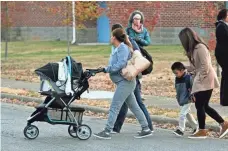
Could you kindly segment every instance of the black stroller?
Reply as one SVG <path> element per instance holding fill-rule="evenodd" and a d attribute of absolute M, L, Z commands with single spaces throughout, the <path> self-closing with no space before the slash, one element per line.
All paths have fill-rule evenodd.
<path fill-rule="evenodd" d="M 70 105 L 74 100 L 79 99 L 81 94 L 87 90 L 88 90 L 89 86 L 88 80 L 91 76 L 95 76 L 95 74 L 101 72 L 101 69 L 88 69 L 83 73 L 82 63 L 78 63 L 68 56 L 64 59 L 65 63 L 65 67 L 69 70 L 65 71 L 69 73 L 68 79 L 67 79 L 71 86 L 70 89 L 72 90 L 70 94 L 66 95 L 65 87 L 67 86 L 67 82 L 58 83 L 58 75 L 60 63 L 50 63 L 36 70 L 35 69 L 35 73 L 40 76 L 41 82 L 41 86 L 40 91 L 41 95 L 45 95 L 47 97 L 43 103 L 36 107 L 36 109 L 27 120 L 27 125 L 24 129 L 24 136 L 29 139 L 35 139 L 39 134 L 39 129 L 34 125 L 30 125 L 34 122 L 38 121 L 42 122 L 46 122 L 54 125 L 56 124 L 69 125 L 68 130 L 69 135 L 74 138 L 78 138 L 81 140 L 86 140 L 90 138 L 92 133 L 91 129 L 88 125 L 82 124 L 83 113 L 85 110 L 84 108 L 70 107 Z"/>

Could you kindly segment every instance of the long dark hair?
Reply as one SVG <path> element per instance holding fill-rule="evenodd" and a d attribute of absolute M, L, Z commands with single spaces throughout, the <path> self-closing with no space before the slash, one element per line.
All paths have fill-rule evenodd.
<path fill-rule="evenodd" d="M 222 20 L 223 20 L 227 17 L 228 9 L 224 9 L 220 10 L 217 16 L 217 22 L 215 24 L 216 28 L 219 24 L 221 19 Z"/>
<path fill-rule="evenodd" d="M 114 37 L 120 42 L 124 42 L 128 47 L 132 49 L 132 45 L 129 40 L 127 36 L 127 35 L 123 29 L 119 28 L 118 28 L 114 30 L 113 29 L 112 36 Z"/>
<path fill-rule="evenodd" d="M 204 42 L 202 38 L 198 36 L 198 35 L 195 31 L 190 28 L 184 28 L 184 29 L 180 31 L 179 36 L 180 42 L 181 40 L 182 45 L 184 48 L 187 56 L 190 62 L 194 65 L 193 53 L 196 46 L 197 45 L 201 43 L 202 44 L 204 44 L 209 50 L 209 48 L 205 42 Z"/>
<path fill-rule="evenodd" d="M 228 9 L 223 9 L 221 10 L 220 10 L 217 16 L 217 20 L 220 21 L 218 20 L 223 20 L 227 17 Z"/>

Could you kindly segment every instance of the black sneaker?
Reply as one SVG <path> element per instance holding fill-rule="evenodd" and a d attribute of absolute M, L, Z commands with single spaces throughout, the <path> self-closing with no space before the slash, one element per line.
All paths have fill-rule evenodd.
<path fill-rule="evenodd" d="M 148 137 L 152 135 L 152 131 L 148 129 L 149 130 L 143 130 L 139 133 L 137 134 L 139 135 L 133 137 L 137 138 L 143 138 Z"/>
<path fill-rule="evenodd" d="M 173 131 L 174 134 L 178 136 L 183 136 L 184 134 L 181 130 L 177 129 L 176 131 Z"/>
<path fill-rule="evenodd" d="M 111 139 L 110 132 L 108 132 L 105 130 L 104 130 L 99 133 L 93 135 L 96 137 L 102 139 Z"/>

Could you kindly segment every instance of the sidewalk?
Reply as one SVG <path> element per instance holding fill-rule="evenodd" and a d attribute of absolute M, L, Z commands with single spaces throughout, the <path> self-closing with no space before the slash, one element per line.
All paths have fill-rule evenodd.
<path fill-rule="evenodd" d="M 154 96 L 145 96 L 146 100 L 143 102 L 147 105 L 145 106 L 153 106 L 161 108 L 172 109 L 178 109 L 178 105 L 175 99 L 173 98 L 164 97 Z M 40 84 L 38 83 L 32 83 L 23 81 L 19 81 L 8 79 L 1 79 L 1 87 L 6 87 L 20 89 L 25 89 L 33 91 L 39 91 Z M 82 96 L 82 98 L 95 99 L 106 99 L 111 100 L 112 96 L 113 96 L 113 92 L 103 91 L 90 91 L 90 93 L 88 95 L 86 91 Z M 228 117 L 228 107 L 224 107 L 219 105 L 220 104 L 211 103 L 211 106 L 215 109 L 223 116 Z M 196 112 L 194 105 L 192 107 L 192 111 L 195 112 Z"/>

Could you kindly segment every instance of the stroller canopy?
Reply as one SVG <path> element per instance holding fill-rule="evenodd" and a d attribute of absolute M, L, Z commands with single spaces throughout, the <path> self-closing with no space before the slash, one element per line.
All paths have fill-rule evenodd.
<path fill-rule="evenodd" d="M 35 73 L 40 76 L 44 76 L 48 78 L 54 82 L 58 81 L 58 74 L 59 64 L 57 63 L 49 63 L 44 66 L 35 70 Z M 81 65 L 81 63 L 77 63 L 74 59 L 71 58 L 73 57 L 67 56 L 66 58 L 66 62 L 69 68 L 70 63 L 71 65 L 71 70 L 70 68 L 71 74 L 71 78 L 72 82 L 74 80 L 80 80 L 82 75 L 83 75 L 82 63 Z"/>

